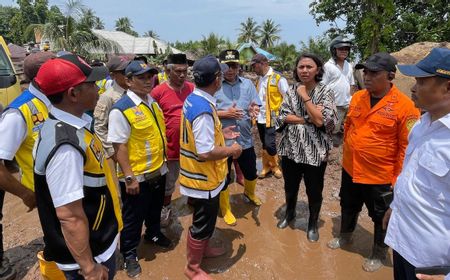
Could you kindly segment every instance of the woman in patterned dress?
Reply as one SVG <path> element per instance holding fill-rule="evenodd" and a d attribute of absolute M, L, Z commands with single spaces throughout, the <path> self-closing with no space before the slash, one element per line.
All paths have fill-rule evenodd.
<path fill-rule="evenodd" d="M 318 241 L 319 237 L 318 228 L 318 221 L 322 200 L 322 192 L 324 184 L 324 176 L 329 152 L 333 146 L 331 136 L 337 120 L 336 106 L 334 100 L 334 92 L 321 82 L 324 71 L 322 59 L 313 54 L 302 54 L 297 58 L 293 75 L 297 82 L 290 89 L 281 106 L 277 124 L 278 129 L 282 134 L 279 146 L 279 154 L 281 158 L 282 169 L 285 183 L 284 184 L 286 200 L 286 210 L 284 218 L 278 224 L 278 228 L 286 228 L 295 217 L 297 197 L 301 180 L 304 178 L 308 200 L 310 214 L 308 222 L 307 239 L 312 242 Z"/>

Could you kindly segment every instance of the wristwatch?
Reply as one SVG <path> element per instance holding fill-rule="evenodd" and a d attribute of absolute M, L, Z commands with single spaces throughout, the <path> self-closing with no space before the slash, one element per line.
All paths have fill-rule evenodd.
<path fill-rule="evenodd" d="M 128 183 L 132 183 L 135 179 L 135 177 L 130 175 L 125 177 L 125 182 Z"/>

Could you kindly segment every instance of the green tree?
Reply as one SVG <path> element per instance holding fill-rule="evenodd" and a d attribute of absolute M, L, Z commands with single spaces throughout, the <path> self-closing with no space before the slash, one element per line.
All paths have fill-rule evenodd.
<path fill-rule="evenodd" d="M 269 48 L 273 46 L 275 42 L 277 42 L 280 38 L 279 34 L 281 30 L 280 25 L 275 23 L 272 19 L 268 19 L 264 21 L 263 21 L 262 25 L 260 29 L 259 38 L 260 36 L 260 44 L 261 48 Z"/>
<path fill-rule="evenodd" d="M 153 30 L 150 30 L 146 31 L 143 35 L 143 37 L 150 37 L 155 39 L 159 39 L 160 38 L 158 34 Z"/>
<path fill-rule="evenodd" d="M 26 31 L 29 35 L 36 31 L 43 33 L 43 38 L 49 39 L 51 43 L 51 47 L 53 51 L 66 50 L 79 54 L 83 56 L 90 57 L 92 52 L 96 50 L 100 50 L 104 52 L 118 52 L 118 46 L 114 43 L 108 40 L 96 36 L 91 30 L 81 23 L 83 16 L 83 9 L 84 7 L 80 1 L 68 0 L 65 4 L 65 9 L 63 17 L 63 24 L 59 24 L 58 20 L 54 21 L 50 21 L 44 24 L 33 24 L 29 25 Z M 60 16 L 55 13 L 53 18 L 58 19 Z"/>
<path fill-rule="evenodd" d="M 13 23 L 14 23 L 12 19 L 20 12 L 18 8 L 9 6 L 4 6 L 0 5 L 0 34 L 4 37 L 5 41 L 9 43 L 10 42 L 18 43 L 22 42 L 20 30 L 14 27 Z"/>
<path fill-rule="evenodd" d="M 37 23 L 41 23 L 42 24 L 46 22 L 47 20 L 48 2 L 48 0 L 35 0 L 34 5 L 35 12 L 37 17 Z"/>
<path fill-rule="evenodd" d="M 203 35 L 203 39 L 201 41 L 202 53 L 200 54 L 204 55 L 211 54 L 216 56 L 219 54 L 220 50 L 225 43 L 225 40 L 220 36 L 214 33 L 210 33 L 207 37 Z"/>
<path fill-rule="evenodd" d="M 104 29 L 104 24 L 103 20 L 96 16 L 94 20 L 94 23 L 93 28 L 96 29 Z"/>
<path fill-rule="evenodd" d="M 323 35 L 315 38 L 309 37 L 307 41 L 305 42 L 301 41 L 300 44 L 300 53 L 310 53 L 315 54 L 322 58 L 324 62 L 330 58 L 331 56 L 329 49 L 329 45 L 331 41 L 327 36 Z"/>
<path fill-rule="evenodd" d="M 138 34 L 137 32 L 133 30 L 133 27 L 131 21 L 128 17 L 122 17 L 118 19 L 117 19 L 115 23 L 115 30 L 117 31 L 121 31 L 136 37 L 138 36 Z"/>
<path fill-rule="evenodd" d="M 240 25 L 238 38 L 238 42 L 241 43 L 248 43 L 246 42 L 253 43 L 258 43 L 260 27 L 253 18 L 249 17 L 248 17 L 246 21 L 241 23 Z"/>
<path fill-rule="evenodd" d="M 65 17 L 57 6 L 51 6 L 49 10 L 47 12 L 47 22 L 45 23 L 52 23 L 56 25 L 63 25 L 65 22 Z"/>
<path fill-rule="evenodd" d="M 83 7 L 81 10 L 82 15 L 81 16 L 79 23 L 79 27 L 87 29 L 93 29 L 96 23 L 96 19 L 95 12 L 90 8 Z"/>
<path fill-rule="evenodd" d="M 317 23 L 328 21 L 333 23 L 332 31 L 342 33 L 354 35 L 357 47 L 361 55 L 364 57 L 379 51 L 384 51 L 388 49 L 388 43 L 392 38 L 393 31 L 392 20 L 394 16 L 395 10 L 394 0 L 363 0 L 359 1 L 347 0 L 339 1 L 317 0 L 310 3 L 310 12 L 315 18 Z M 341 29 L 336 25 L 336 20 L 346 18 L 346 26 Z"/>
<path fill-rule="evenodd" d="M 278 45 L 270 48 L 269 51 L 277 57 L 277 59 L 274 64 L 275 64 L 276 69 L 285 71 L 293 69 L 294 65 L 296 59 L 298 54 L 296 50 L 295 45 L 286 43 L 287 42 L 283 42 Z"/>

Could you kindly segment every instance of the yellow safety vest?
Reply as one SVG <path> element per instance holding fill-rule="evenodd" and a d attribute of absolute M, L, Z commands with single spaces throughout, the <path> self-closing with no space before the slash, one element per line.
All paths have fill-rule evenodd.
<path fill-rule="evenodd" d="M 213 161 L 203 161 L 199 159 L 195 144 L 195 140 L 192 128 L 193 121 L 202 114 L 211 114 L 214 119 L 214 140 L 215 146 L 225 146 L 221 122 L 214 107 L 206 100 L 202 97 L 195 94 L 190 94 L 186 100 L 183 107 L 183 111 L 181 120 L 180 153 L 180 168 L 179 183 L 184 187 L 199 190 L 209 191 L 217 188 L 225 179 L 228 171 L 227 162 L 227 158 Z"/>
<path fill-rule="evenodd" d="M 267 83 L 266 99 L 265 103 L 266 107 L 266 127 L 273 127 L 273 117 L 278 116 L 281 105 L 283 100 L 283 96 L 280 92 L 278 87 L 279 81 L 281 78 L 281 74 L 274 72 L 268 79 Z M 259 92 L 259 82 L 257 85 L 257 92 Z"/>
<path fill-rule="evenodd" d="M 33 160 L 32 153 L 35 142 L 37 140 L 39 132 L 44 122 L 48 117 L 48 107 L 28 90 L 26 90 L 8 106 L 7 111 L 10 107 L 19 110 L 27 126 L 27 132 L 26 137 L 16 153 L 15 157 L 21 169 L 21 178 L 20 180 L 22 184 L 34 192 Z"/>
<path fill-rule="evenodd" d="M 158 105 L 154 102 L 148 106 L 144 103 L 140 103 L 137 107 L 128 95 L 124 95 L 113 107 L 119 109 L 124 115 L 130 125 L 131 129 L 130 137 L 127 143 L 130 164 L 134 175 L 140 175 L 153 172 L 159 169 L 163 164 L 165 160 L 166 140 L 166 131 L 163 114 Z M 125 175 L 119 169 L 117 177 L 121 178 Z"/>
<path fill-rule="evenodd" d="M 167 81 L 168 80 L 168 76 L 167 76 L 166 72 L 160 72 L 162 73 L 158 73 L 158 78 L 159 84 L 161 84 Z"/>

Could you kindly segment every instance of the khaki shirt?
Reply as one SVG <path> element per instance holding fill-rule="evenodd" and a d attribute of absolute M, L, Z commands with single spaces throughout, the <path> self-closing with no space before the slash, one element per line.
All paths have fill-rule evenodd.
<path fill-rule="evenodd" d="M 94 128 L 95 132 L 100 139 L 106 152 L 108 158 L 114 154 L 114 149 L 111 143 L 107 141 L 108 131 L 108 125 L 109 115 L 110 111 L 113 106 L 122 96 L 126 90 L 120 87 L 115 81 L 112 86 L 109 88 L 100 96 L 94 111 L 94 117 L 95 121 L 94 124 Z"/>

